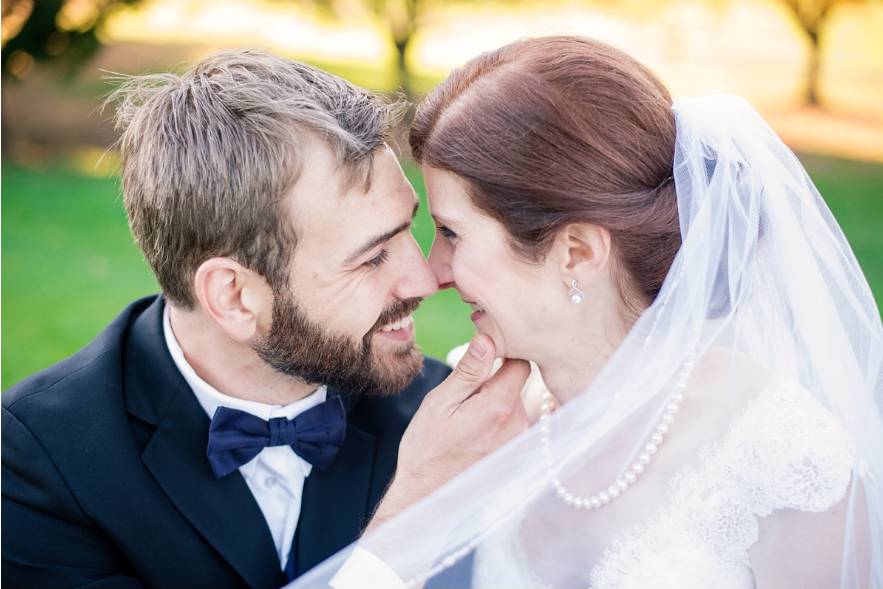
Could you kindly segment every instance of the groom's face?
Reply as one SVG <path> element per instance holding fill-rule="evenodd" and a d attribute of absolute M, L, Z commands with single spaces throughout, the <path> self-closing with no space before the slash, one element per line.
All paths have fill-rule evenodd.
<path fill-rule="evenodd" d="M 386 147 L 376 153 L 371 186 L 367 191 L 361 183 L 345 191 L 342 186 L 342 175 L 329 148 L 314 140 L 288 203 L 297 241 L 290 265 L 290 284 L 274 293 L 272 323 L 264 328 L 255 348 L 264 360 L 280 371 L 312 383 L 323 383 L 351 390 L 393 393 L 404 387 L 422 368 L 422 356 L 415 343 L 412 315 L 421 299 L 436 291 L 437 283 L 410 231 L 418 200 L 392 152 Z"/>

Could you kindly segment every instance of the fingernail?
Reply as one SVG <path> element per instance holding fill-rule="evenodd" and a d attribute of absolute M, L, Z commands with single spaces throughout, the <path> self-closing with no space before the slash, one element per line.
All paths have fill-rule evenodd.
<path fill-rule="evenodd" d="M 489 351 L 487 346 L 482 342 L 480 338 L 475 337 L 471 342 L 467 351 L 474 356 L 479 359 L 484 359 L 487 355 Z"/>

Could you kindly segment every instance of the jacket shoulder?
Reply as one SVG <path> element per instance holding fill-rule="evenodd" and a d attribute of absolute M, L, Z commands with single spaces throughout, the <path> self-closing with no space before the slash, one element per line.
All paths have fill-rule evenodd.
<path fill-rule="evenodd" d="M 422 370 L 415 378 L 397 397 L 404 402 L 416 400 L 418 407 L 426 394 L 440 384 L 451 373 L 451 368 L 440 361 L 430 357 L 424 356 L 424 364 Z"/>
<path fill-rule="evenodd" d="M 399 423 L 404 429 L 421 404 L 425 396 L 445 379 L 451 371 L 449 367 L 441 362 L 432 358 L 424 357 L 424 364 L 422 369 L 409 385 L 396 394 L 376 396 L 363 397 L 359 405 L 360 412 L 389 426 L 394 422 Z"/>
<path fill-rule="evenodd" d="M 97 385 L 103 380 L 109 368 L 119 356 L 119 349 L 112 346 L 94 346 L 90 345 L 72 356 L 26 378 L 2 394 L 2 405 L 4 409 L 16 413 L 33 406 L 45 405 L 47 409 L 57 406 L 64 396 L 60 398 L 54 394 L 59 391 L 68 391 L 93 382 Z"/>
<path fill-rule="evenodd" d="M 41 420 L 51 414 L 63 419 L 65 415 L 81 413 L 84 405 L 89 405 L 90 392 L 106 392 L 121 386 L 122 357 L 127 330 L 134 318 L 154 297 L 132 303 L 91 342 L 71 356 L 22 380 L 2 394 L 2 407 L 24 421 L 35 411 Z"/>
<path fill-rule="evenodd" d="M 424 389 L 423 394 L 434 388 L 444 380 L 451 373 L 452 369 L 446 364 L 436 359 L 424 355 L 424 366 L 420 373 L 411 384 L 408 388 L 415 387 Z"/>

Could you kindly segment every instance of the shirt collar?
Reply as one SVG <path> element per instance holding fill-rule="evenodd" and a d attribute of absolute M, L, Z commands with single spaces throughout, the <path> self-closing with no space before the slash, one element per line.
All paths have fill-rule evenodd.
<path fill-rule="evenodd" d="M 175 364 L 208 416 L 212 418 L 218 407 L 223 406 L 243 411 L 267 421 L 272 418 L 281 417 L 291 419 L 303 412 L 324 402 L 327 396 L 327 387 L 323 385 L 306 397 L 286 405 L 275 405 L 246 400 L 227 395 L 219 391 L 200 377 L 186 359 L 183 351 L 175 336 L 171 326 L 169 306 L 166 302 L 163 312 L 163 328 L 166 345 Z M 239 469 L 245 477 L 249 478 L 254 474 L 260 454 Z M 312 466 L 295 454 L 300 462 L 305 477 L 309 475 Z"/>

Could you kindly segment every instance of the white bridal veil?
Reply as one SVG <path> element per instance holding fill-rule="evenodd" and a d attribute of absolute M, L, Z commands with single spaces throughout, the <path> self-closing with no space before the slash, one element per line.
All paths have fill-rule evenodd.
<path fill-rule="evenodd" d="M 883 329 L 875 301 L 848 243 L 799 161 L 746 102 L 735 97 L 715 96 L 676 101 L 677 139 L 674 170 L 683 243 L 656 301 L 646 310 L 588 390 L 403 514 L 357 543 L 384 561 L 410 587 L 883 587 L 883 377 Z M 353 550 L 353 545 L 298 580 L 292 587 L 325 587 Z"/>

